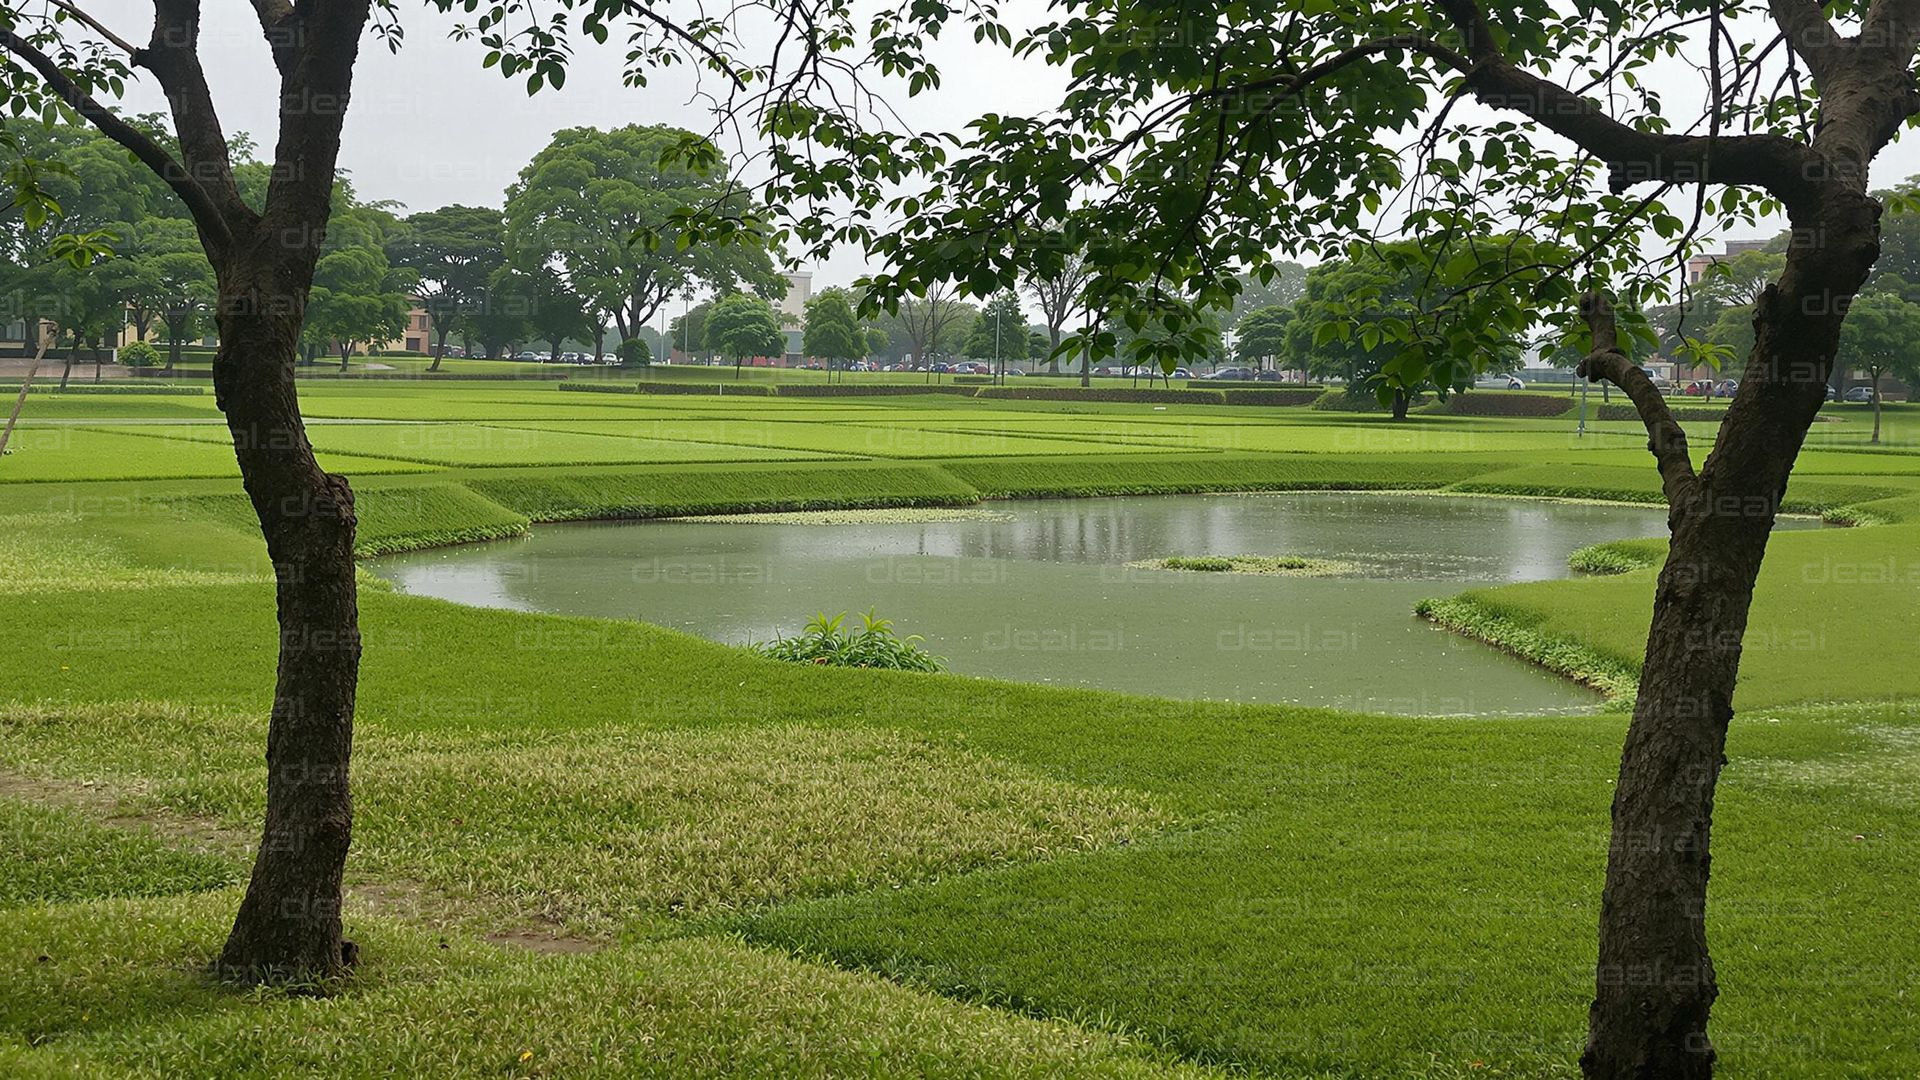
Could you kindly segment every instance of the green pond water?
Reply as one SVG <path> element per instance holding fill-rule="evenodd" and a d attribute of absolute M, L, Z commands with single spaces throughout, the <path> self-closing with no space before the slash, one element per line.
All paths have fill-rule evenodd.
<path fill-rule="evenodd" d="M 1406 714 L 1534 714 L 1595 710 L 1597 695 L 1483 644 L 1435 628 L 1410 613 L 1416 600 L 1486 584 L 1565 577 L 1570 551 L 1603 540 L 1664 534 L 1664 511 L 1637 507 L 1405 494 L 1290 493 L 1144 497 L 991 503 L 1010 520 L 834 525 L 667 521 L 542 525 L 523 538 L 382 558 L 367 565 L 405 592 L 506 609 L 637 619 L 736 644 L 798 631 L 814 613 L 876 609 L 904 633 L 919 633 L 962 674 L 1181 697 L 1293 703 Z M 1284 577 L 1132 569 L 1129 562 L 1166 556 L 1309 555 L 1353 563 L 1352 573 L 1331 577 Z"/>

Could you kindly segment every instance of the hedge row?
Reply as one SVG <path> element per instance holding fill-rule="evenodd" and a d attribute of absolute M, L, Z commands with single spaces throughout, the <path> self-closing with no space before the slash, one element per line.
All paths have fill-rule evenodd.
<path fill-rule="evenodd" d="M 1551 395 L 1510 392 L 1482 393 L 1463 392 L 1453 394 L 1444 405 L 1444 411 L 1453 415 L 1499 417 L 1551 417 L 1565 414 L 1575 404 L 1569 395 Z"/>
<path fill-rule="evenodd" d="M 635 383 L 632 392 L 652 394 L 706 395 L 727 396 L 753 396 L 760 397 L 773 396 L 776 389 L 772 384 L 742 382 L 728 383 L 693 383 L 649 382 Z M 565 389 L 569 384 L 562 384 Z"/>
<path fill-rule="evenodd" d="M 928 394 L 946 394 L 966 396 L 976 396 L 972 387 L 938 384 L 780 384 L 776 391 L 779 397 L 834 397 L 901 396 Z"/>
<path fill-rule="evenodd" d="M 1718 422 L 1725 419 L 1725 410 L 1721 408 L 1701 407 L 1669 407 L 1676 421 Z M 1636 408 L 1630 404 L 1600 404 L 1594 414 L 1597 421 L 1637 421 L 1641 418 Z"/>
<path fill-rule="evenodd" d="M 62 391 L 57 381 L 43 378 L 35 381 L 30 388 L 31 393 L 49 393 L 115 395 L 201 395 L 206 392 L 204 387 L 160 384 L 99 383 L 71 384 Z M 0 395 L 17 395 L 21 385 L 16 382 L 9 385 L 0 385 Z"/>
<path fill-rule="evenodd" d="M 1224 392 L 1215 390 L 1182 390 L 1096 387 L 1088 389 L 1061 387 L 1000 386 L 981 388 L 973 395 L 978 398 L 996 399 L 1107 402 L 1219 405 L 1227 404 Z"/>
<path fill-rule="evenodd" d="M 1227 405 L 1297 406 L 1312 405 L 1324 392 L 1316 388 L 1279 388 L 1267 387 L 1255 389 L 1228 388 L 1222 391 Z"/>
<path fill-rule="evenodd" d="M 1224 390 L 1243 389 L 1278 389 L 1311 390 L 1317 393 L 1326 387 L 1316 384 L 1281 383 L 1276 381 L 1258 380 L 1223 380 L 1205 379 L 1197 377 L 1186 382 L 1189 389 L 1220 389 Z"/>

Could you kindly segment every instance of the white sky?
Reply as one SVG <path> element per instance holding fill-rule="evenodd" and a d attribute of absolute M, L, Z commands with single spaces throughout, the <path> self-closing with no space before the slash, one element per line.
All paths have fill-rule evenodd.
<path fill-rule="evenodd" d="M 408 35 L 397 56 L 370 35 L 363 43 L 340 159 L 362 198 L 398 201 L 414 211 L 453 203 L 500 206 L 505 188 L 558 128 L 666 123 L 706 131 L 712 117 L 693 95 L 696 74 L 685 65 L 655 72 L 647 88 L 628 89 L 619 80 L 624 49 L 617 38 L 602 48 L 587 42 L 576 54 L 565 89 L 527 96 L 523 83 L 481 68 L 482 46 L 446 39 L 454 23 L 472 18 L 442 15 L 416 0 L 403 0 L 400 16 Z M 901 92 L 892 101 L 915 128 L 955 130 L 982 112 L 1032 113 L 1057 104 L 1065 76 L 1037 62 L 1015 61 L 1004 50 L 974 45 L 970 34 L 957 26 L 933 51 L 945 77 L 941 91 L 909 100 Z M 247 132 L 269 154 L 276 126 L 274 88 L 278 82 L 250 5 L 243 0 L 205 0 L 201 54 L 227 133 Z M 143 43 L 151 28 L 151 0 L 100 0 L 87 8 L 124 38 Z M 1920 138 L 1884 151 L 1875 169 L 1875 184 L 1887 185 L 1920 171 Z M 813 267 L 815 289 L 850 282 L 869 267 L 859 250 L 843 250 Z M 130 111 L 163 111 L 165 102 L 149 78 L 131 85 L 123 106 Z M 1688 95 L 1700 94 L 1698 76 L 1685 70 L 1673 72 L 1666 97 L 1675 116 Z M 1040 0 L 1008 0 L 1001 9 L 1010 22 L 1023 10 L 1031 23 L 1047 17 Z"/>

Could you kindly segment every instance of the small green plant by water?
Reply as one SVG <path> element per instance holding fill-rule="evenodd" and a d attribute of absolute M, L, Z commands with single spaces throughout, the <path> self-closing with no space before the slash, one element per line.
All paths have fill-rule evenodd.
<path fill-rule="evenodd" d="M 827 666 L 872 668 L 928 672 L 945 671 L 946 659 L 925 649 L 921 635 L 897 636 L 890 620 L 881 618 L 871 609 L 861 616 L 861 625 L 857 630 L 845 626 L 846 612 L 829 617 L 825 612 L 817 613 L 800 634 L 749 645 L 752 650 L 767 658 Z"/>

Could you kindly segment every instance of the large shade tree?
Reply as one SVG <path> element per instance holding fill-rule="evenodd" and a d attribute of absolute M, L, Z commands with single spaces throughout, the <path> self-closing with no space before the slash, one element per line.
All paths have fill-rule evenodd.
<path fill-rule="evenodd" d="M 1705 934 L 1712 813 L 1753 591 L 1788 477 L 1825 394 L 1848 304 L 1875 265 L 1882 204 L 1868 192 L 1870 165 L 1920 109 L 1914 67 L 1920 0 L 1553 3 L 1549 0 L 1133 4 L 1110 0 L 1062 0 L 1043 24 L 1017 33 L 987 7 L 934 2 L 863 20 L 842 7 L 791 25 L 817 55 L 864 50 L 918 89 L 940 84 L 923 47 L 949 22 L 1071 73 L 1068 93 L 1046 111 L 981 116 L 959 144 L 851 120 L 811 78 L 766 77 L 761 122 L 777 141 L 766 195 L 803 243 L 862 242 L 881 265 L 867 292 L 880 305 L 959 281 L 976 296 L 1014 285 L 1070 237 L 1124 238 L 1087 245 L 1090 306 L 1165 328 L 1173 357 L 1207 348 L 1194 308 L 1230 306 L 1242 274 L 1272 267 L 1277 250 L 1319 255 L 1398 233 L 1418 237 L 1436 274 L 1417 319 L 1372 321 L 1393 352 L 1379 374 L 1383 391 L 1444 384 L 1490 359 L 1515 320 L 1540 319 L 1583 344 L 1579 375 L 1619 386 L 1637 409 L 1670 512 L 1669 555 L 1657 581 L 1638 694 L 1618 773 L 1584 1069 L 1590 1077 L 1706 1077 L 1716 1057 L 1707 1022 L 1719 990 Z M 1707 233 L 1758 227 L 1772 213 L 1792 227 L 1783 267 L 1755 304 L 1756 337 L 1712 449 L 1698 462 L 1657 387 L 1629 358 L 1614 303 L 1635 312 L 1674 298 L 1666 281 Z M 1472 269 L 1503 262 L 1501 233 L 1550 240 L 1557 253 L 1524 281 Z M 1659 74 L 1685 68 L 1688 94 L 1663 96 Z M 806 73 L 824 77 L 859 66 L 815 64 Z M 919 173 L 910 194 L 889 186 Z"/>
<path fill-rule="evenodd" d="M 768 296 L 778 296 L 787 283 L 775 270 L 765 237 L 750 226 L 719 236 L 693 236 L 684 231 L 682 211 L 693 207 L 748 223 L 754 215 L 745 192 L 692 133 L 673 127 L 632 125 L 608 131 L 591 128 L 564 128 L 532 159 L 508 191 L 504 214 L 508 259 L 523 273 L 551 269 L 570 290 L 612 321 L 622 341 L 634 337 L 674 294 L 704 287 L 723 293 L 744 289 Z"/>
<path fill-rule="evenodd" d="M 490 277 L 505 264 L 503 223 L 500 211 L 488 208 L 454 205 L 408 215 L 388 239 L 385 252 L 393 264 L 411 271 L 416 280 L 415 294 L 429 317 L 433 339 L 431 371 L 439 371 L 448 337 L 459 320 L 485 303 Z"/>

